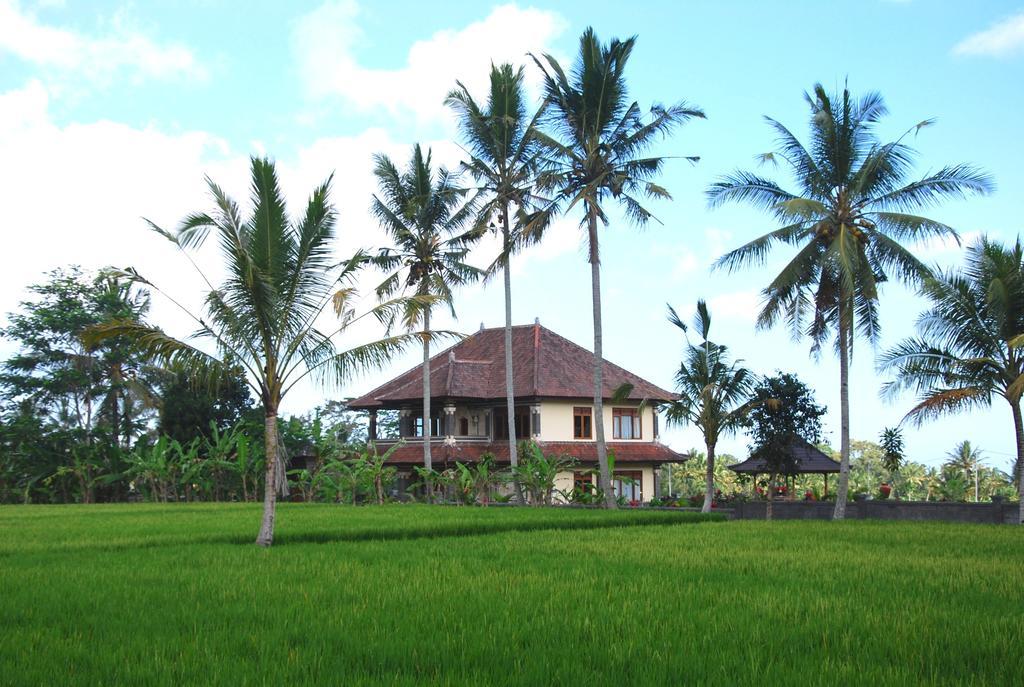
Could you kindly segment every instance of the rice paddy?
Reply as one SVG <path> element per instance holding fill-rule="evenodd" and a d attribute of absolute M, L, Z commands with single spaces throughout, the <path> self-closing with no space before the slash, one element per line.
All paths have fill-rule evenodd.
<path fill-rule="evenodd" d="M 1019 684 L 1024 665 L 1024 532 L 1015 527 L 903 522 L 705 522 L 697 513 L 397 506 L 357 507 L 286 503 L 280 507 L 277 545 L 266 551 L 251 545 L 259 517 L 259 504 L 0 507 L 0 685 L 191 684 L 236 685 L 329 684 L 364 685 L 995 684 Z"/>

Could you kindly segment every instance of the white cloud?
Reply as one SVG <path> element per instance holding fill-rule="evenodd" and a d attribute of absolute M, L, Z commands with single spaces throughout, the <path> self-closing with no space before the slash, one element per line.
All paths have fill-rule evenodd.
<path fill-rule="evenodd" d="M 0 0 L 0 52 L 7 52 L 42 69 L 104 85 L 124 74 L 136 82 L 148 78 L 180 78 L 205 79 L 207 73 L 190 49 L 179 44 L 160 44 L 132 26 L 123 14 L 116 14 L 110 22 L 110 30 L 103 35 L 94 36 L 43 24 L 31 13 L 21 8 L 16 0 Z"/>
<path fill-rule="evenodd" d="M 1020 12 L 995 23 L 987 29 L 970 35 L 952 48 L 955 55 L 970 56 L 1007 57 L 1024 51 L 1024 12 Z"/>
<path fill-rule="evenodd" d="M 503 62 L 524 63 L 528 52 L 551 52 L 550 44 L 565 28 L 566 22 L 554 12 L 532 8 L 520 8 L 513 4 L 497 6 L 486 18 L 461 28 L 438 31 L 428 39 L 415 42 L 408 50 L 405 64 L 397 69 L 379 69 L 364 67 L 357 59 L 354 48 L 367 42 L 357 22 L 361 10 L 353 0 L 331 0 L 298 19 L 293 27 L 292 38 L 300 72 L 310 95 L 317 98 L 338 96 L 363 110 L 384 109 L 393 114 L 410 114 L 423 121 L 445 117 L 443 98 L 459 78 L 475 93 L 485 88 L 489 64 Z"/>
<path fill-rule="evenodd" d="M 708 302 L 708 306 L 713 318 L 718 317 L 735 321 L 751 323 L 755 322 L 761 307 L 762 296 L 758 290 L 751 289 L 741 291 L 722 293 L 711 298 Z"/>

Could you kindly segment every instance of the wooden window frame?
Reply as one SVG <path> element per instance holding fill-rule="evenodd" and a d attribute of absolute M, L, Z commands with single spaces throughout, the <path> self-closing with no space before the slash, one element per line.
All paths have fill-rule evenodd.
<path fill-rule="evenodd" d="M 612 408 L 612 429 L 613 439 L 626 441 L 639 440 L 643 439 L 642 424 L 642 416 L 638 408 Z M 621 417 L 631 417 L 632 436 L 624 439 L 622 436 L 621 425 Z M 618 418 L 619 422 L 615 422 Z"/>
<path fill-rule="evenodd" d="M 637 498 L 632 500 L 643 502 L 643 470 L 616 470 L 611 476 L 612 487 L 614 493 L 617 481 L 619 484 L 619 490 L 621 495 L 622 488 L 626 486 L 622 482 L 622 478 L 632 479 L 634 483 L 628 486 L 632 489 L 635 489 Z"/>
<path fill-rule="evenodd" d="M 588 406 L 574 406 L 573 411 L 573 436 L 574 440 L 593 440 L 593 408 Z M 588 430 L 586 433 L 582 431 L 586 423 L 582 420 L 580 422 L 580 434 L 577 436 L 576 427 L 576 419 L 577 417 L 590 419 Z"/>

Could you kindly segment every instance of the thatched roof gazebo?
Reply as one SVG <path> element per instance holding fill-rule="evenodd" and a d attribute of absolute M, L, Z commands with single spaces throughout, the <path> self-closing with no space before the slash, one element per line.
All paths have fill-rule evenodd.
<path fill-rule="evenodd" d="M 791 445 L 790 450 L 795 466 L 792 474 L 822 474 L 824 478 L 824 495 L 828 495 L 828 474 L 840 473 L 840 464 L 806 441 L 799 439 Z M 769 474 L 766 463 L 761 459 L 750 458 L 742 462 L 728 466 L 730 470 L 740 474 L 748 474 L 755 477 L 759 474 Z"/>

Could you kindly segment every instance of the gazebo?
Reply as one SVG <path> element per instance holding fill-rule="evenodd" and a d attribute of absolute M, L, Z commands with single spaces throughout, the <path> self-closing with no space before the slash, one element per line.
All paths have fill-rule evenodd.
<path fill-rule="evenodd" d="M 824 496 L 828 495 L 828 474 L 840 473 L 840 464 L 806 441 L 798 439 L 791 445 L 790 450 L 796 467 L 788 477 L 798 474 L 820 474 L 824 476 Z M 737 473 L 751 475 L 756 479 L 757 474 L 769 474 L 765 462 L 761 459 L 750 458 L 744 461 L 727 467 Z"/>

